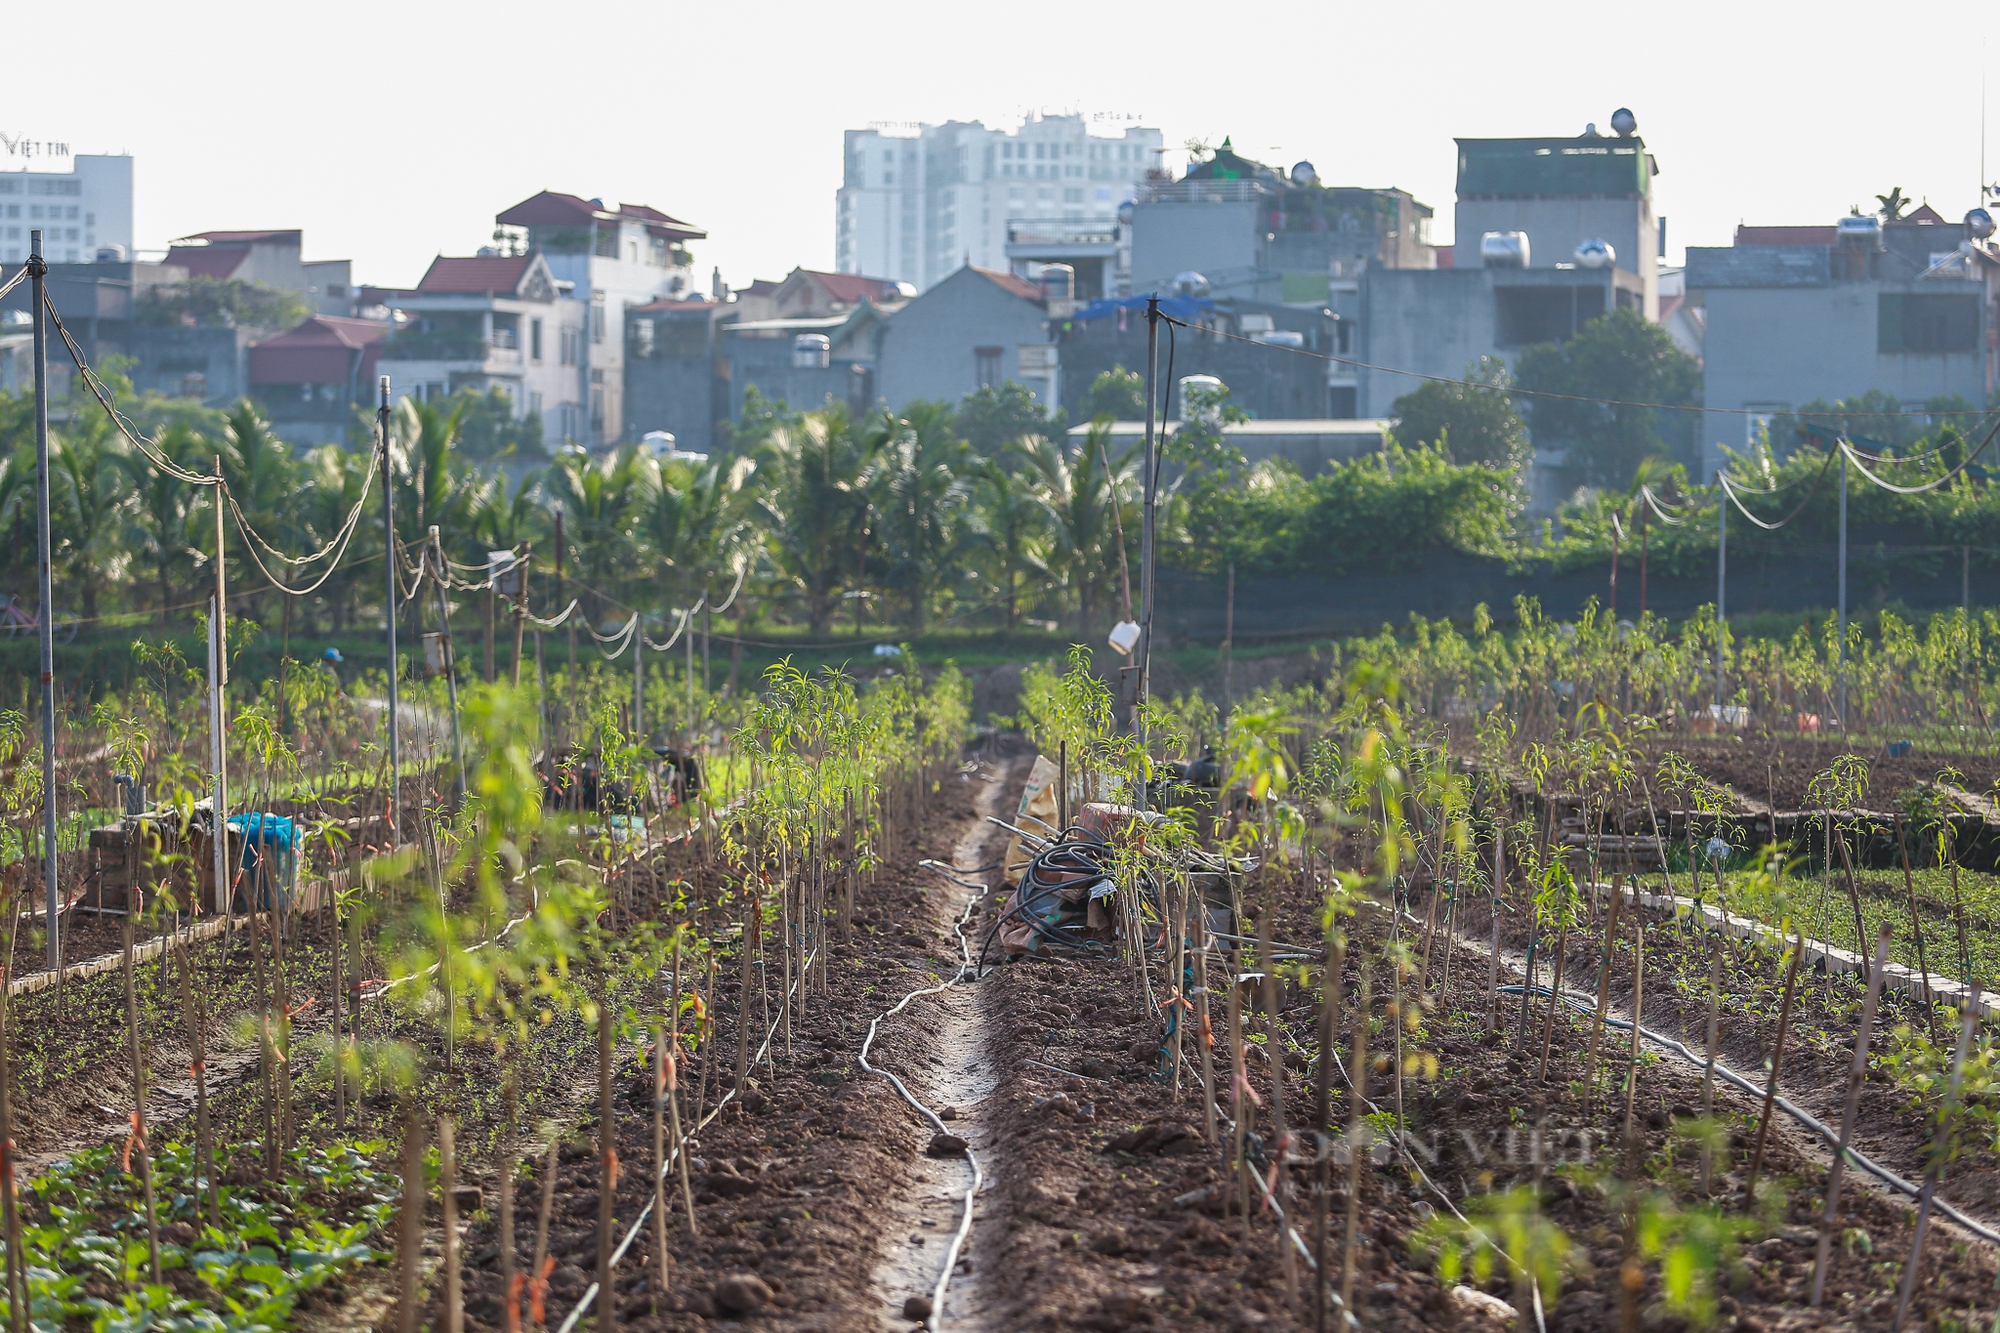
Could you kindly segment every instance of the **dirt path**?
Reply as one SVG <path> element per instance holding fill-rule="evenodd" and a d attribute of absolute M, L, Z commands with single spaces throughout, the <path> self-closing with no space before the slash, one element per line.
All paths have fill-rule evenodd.
<path fill-rule="evenodd" d="M 918 1156 L 905 1192 L 884 1203 L 882 1221 L 883 1249 L 871 1279 L 882 1329 L 907 1330 L 914 1321 L 906 1311 L 910 1298 L 930 1302 L 949 1243 L 961 1224 L 965 1195 L 973 1180 L 973 1170 L 964 1157 Z M 914 1002 L 928 1011 L 939 1063 L 916 1069 L 890 1067 L 916 1097 L 941 1115 L 951 1133 L 967 1140 L 973 1153 L 986 1156 L 993 1140 L 985 1106 L 998 1081 L 988 1054 L 988 1012 L 979 987 L 964 983 Z M 1005 853 L 1006 832 L 984 821 L 984 815 L 1003 815 L 1026 769 L 1017 762 L 981 771 L 974 807 L 981 821 L 965 830 L 955 847 L 951 864 L 962 869 L 995 865 Z M 937 1326 L 976 1330 L 988 1327 L 984 1270 L 971 1263 L 969 1247 L 955 1266 L 944 1309 L 932 1313 Z M 974 897 L 985 897 L 982 891 L 940 875 L 948 890 L 936 913 L 948 949 L 957 944 L 956 924 Z M 968 881 L 999 882 L 1001 873 L 997 868 L 960 877 Z M 972 1236 L 989 1223 L 983 1200 L 975 1210 Z M 971 952 L 976 956 L 980 937 L 968 926 Z M 921 1133 L 933 1128 L 910 1112 Z"/>

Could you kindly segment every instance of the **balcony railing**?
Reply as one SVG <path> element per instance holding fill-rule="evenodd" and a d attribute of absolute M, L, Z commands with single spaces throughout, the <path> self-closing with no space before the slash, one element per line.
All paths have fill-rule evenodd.
<path fill-rule="evenodd" d="M 1272 193 L 1269 187 L 1258 181 L 1249 179 L 1182 179 L 1177 181 L 1143 183 L 1138 187 L 1137 201 L 1141 203 L 1228 203 L 1253 202 Z"/>
<path fill-rule="evenodd" d="M 1116 245 L 1118 233 L 1117 223 L 1110 219 L 1083 220 L 1079 219 L 1010 219 L 1008 223 L 1008 244 L 1080 245 Z"/>
<path fill-rule="evenodd" d="M 406 361 L 471 362 L 485 363 L 492 361 L 518 364 L 522 358 L 519 348 L 490 344 L 477 335 L 448 332 L 410 332 L 396 335 L 384 344 L 380 356 L 383 360 Z"/>

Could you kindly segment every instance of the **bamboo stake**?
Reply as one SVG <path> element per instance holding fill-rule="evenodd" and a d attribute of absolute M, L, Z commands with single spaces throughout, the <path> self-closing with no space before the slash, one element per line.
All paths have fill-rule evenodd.
<path fill-rule="evenodd" d="M 548 1239 L 557 1175 L 559 1141 L 552 1136 L 548 1145 L 542 1171 L 541 1192 L 538 1209 L 536 1239 L 533 1262 L 528 1281 L 531 1319 L 536 1323 L 542 1322 L 540 1312 L 549 1274 L 553 1267 L 553 1259 L 548 1253 Z"/>
<path fill-rule="evenodd" d="M 26 1269 L 16 1194 L 16 1166 L 11 1104 L 12 1058 L 10 1032 L 11 1007 L 5 984 L 0 984 L 0 1227 L 4 1227 L 4 1237 L 7 1253 L 7 1291 L 10 1333 L 26 1333 L 27 1299 L 25 1280 Z M 16 903 L 7 899 L 8 914 L 18 919 Z M 0 983 L 11 970 L 10 965 L 0 976 Z M 9 940 L 9 961 L 11 965 L 12 944 Z"/>
<path fill-rule="evenodd" d="M 497 1171 L 499 1238 L 499 1270 L 507 1322 L 507 1333 L 518 1333 L 519 1323 L 518 1289 L 519 1279 L 516 1249 L 516 1231 L 514 1177 L 518 1155 L 517 1142 L 517 1112 L 518 1096 L 516 1071 L 510 1062 L 502 1081 L 503 1111 Z"/>
<path fill-rule="evenodd" d="M 1566 916 L 1559 930 L 1553 977 L 1550 988 L 1551 992 L 1544 1032 L 1544 1037 L 1537 1079 L 1537 1083 L 1546 1083 L 1551 1060 L 1553 1031 L 1558 1007 L 1561 1002 L 1561 990 L 1565 965 L 1568 922 Z"/>
<path fill-rule="evenodd" d="M 1259 920 L 1259 965 L 1262 972 L 1263 1025 L 1266 1039 L 1266 1051 L 1271 1067 L 1271 1143 L 1275 1169 L 1274 1190 L 1281 1210 L 1288 1195 L 1288 1174 L 1284 1168 L 1290 1142 L 1285 1111 L 1284 1033 L 1279 1020 L 1279 988 L 1272 957 L 1272 942 L 1276 908 L 1275 878 L 1267 880 L 1266 902 Z M 1297 1260 L 1282 1226 L 1276 1235 L 1287 1300 L 1297 1304 Z"/>
<path fill-rule="evenodd" d="M 137 1156 L 145 1209 L 152 1276 L 155 1285 L 162 1281 L 157 1210 L 149 1147 L 146 1140 L 147 1114 L 147 1072 L 139 1025 L 134 950 L 134 923 L 143 898 L 136 883 L 138 867 L 137 834 L 129 825 L 126 846 L 127 905 L 123 925 L 123 969 L 127 1023 L 133 1085 L 133 1108 L 126 1158 Z"/>
<path fill-rule="evenodd" d="M 1200 1028 L 1199 1042 L 1203 1096 L 1204 1141 L 1212 1148 L 1217 1140 L 1215 1105 L 1215 1075 L 1208 961 L 1207 913 L 1204 909 L 1198 928 L 1200 933 L 1196 955 L 1197 981 L 1197 1010 Z"/>
<path fill-rule="evenodd" d="M 219 1190 L 210 1125 L 205 1066 L 205 1006 L 198 1002 L 194 985 L 194 968 L 191 943 L 183 937 L 179 943 L 179 976 L 183 1018 L 188 1034 L 196 1097 L 195 1110 L 198 1166 L 201 1173 L 200 1191 L 206 1199 L 210 1224 L 220 1228 Z"/>
<path fill-rule="evenodd" d="M 439 1119 L 440 1175 L 444 1255 L 446 1333 L 463 1333 L 463 1296 L 456 1194 L 456 1162 L 452 1120 L 447 1116 Z"/>
<path fill-rule="evenodd" d="M 654 1090 L 652 1099 L 652 1182 L 653 1188 L 652 1207 L 655 1237 L 655 1275 L 651 1285 L 653 1311 L 659 1314 L 661 1299 L 667 1286 L 669 1261 L 666 1185 L 667 1166 L 664 1109 L 672 1074 L 673 1058 L 668 1049 L 669 1034 L 665 1023 L 656 1028 L 654 1047 Z"/>
<path fill-rule="evenodd" d="M 612 1038 L 613 1024 L 608 983 L 599 998 L 597 1031 L 599 1113 L 598 1118 L 599 1188 L 597 1249 L 598 1327 L 601 1333 L 610 1333 L 617 1325 L 617 1300 L 611 1273 L 615 1195 L 618 1173 L 618 1158 L 616 1150 L 612 1072 Z"/>
<path fill-rule="evenodd" d="M 1912 868 L 1904 832 L 1902 815 L 1899 811 L 1894 817 L 1894 829 L 1906 885 L 1906 892 L 1921 975 L 1927 1024 L 1936 1037 L 1936 1015 L 1929 979 L 1924 936 L 1915 893 Z"/>
<path fill-rule="evenodd" d="M 1354 1024 L 1353 1066 L 1350 1071 L 1351 1095 L 1347 1130 L 1348 1176 L 1340 1299 L 1342 1310 L 1352 1311 L 1356 1269 L 1356 1252 L 1359 1241 L 1359 1196 L 1362 1178 L 1362 1164 L 1369 1152 L 1366 1115 L 1368 1076 L 1368 1024 L 1371 1012 L 1371 970 L 1365 958 L 1360 969 L 1360 988 Z"/>
<path fill-rule="evenodd" d="M 1249 1240 L 1251 1222 L 1249 1184 L 1246 1173 L 1249 1169 L 1244 1152 L 1248 1114 L 1244 1094 L 1248 1086 L 1245 1063 L 1241 1008 L 1241 992 L 1231 969 L 1227 1011 L 1232 1061 L 1232 1086 L 1230 1099 L 1232 1130 L 1230 1161 L 1235 1169 L 1238 1204 L 1241 1213 L 1245 1240 Z"/>
<path fill-rule="evenodd" d="M 1774 1043 L 1770 1075 L 1762 1108 L 1745 1195 L 1745 1208 L 1753 1207 L 1755 1202 L 1755 1185 L 1761 1169 L 1771 1116 L 1781 1076 L 1782 1058 L 1796 991 L 1797 977 L 1803 952 L 1803 936 L 1801 931 L 1796 937 L 1788 968 L 1779 1024 Z"/>
<path fill-rule="evenodd" d="M 1981 988 L 1974 982 L 1968 1003 L 1961 1016 L 1961 1024 L 1946 1096 L 1939 1113 L 1938 1123 L 1922 1190 L 1909 1254 L 1902 1278 L 1893 1330 L 1899 1333 L 1906 1321 L 1924 1245 L 1938 1180 L 1945 1158 L 1949 1134 L 1963 1084 L 1963 1068 L 1980 1010 Z"/>
<path fill-rule="evenodd" d="M 1704 1070 L 1701 1115 L 1705 1121 L 1713 1115 L 1714 1077 L 1717 1058 L 1719 1030 L 1720 953 L 1711 948 L 1709 972 L 1710 985 L 1707 1026 L 1706 1059 Z M 1704 1143 L 1701 1156 L 1700 1191 L 1704 1198 L 1711 1194 L 1713 1158 L 1712 1144 Z"/>
<path fill-rule="evenodd" d="M 1846 1159 L 1858 1111 L 1859 1096 L 1866 1075 L 1867 1055 L 1884 976 L 1890 933 L 1886 923 L 1879 930 L 1873 966 L 1870 970 L 1849 1073 L 1841 1129 L 1829 1175 L 1821 1221 L 1809 1304 L 1817 1308 L 1822 1300 L 1825 1275 L 1829 1264 L 1832 1230 L 1836 1222 Z"/>
<path fill-rule="evenodd" d="M 427 1198 L 424 1176 L 424 1123 L 413 1098 L 406 1105 L 406 1125 L 403 1148 L 403 1185 L 399 1210 L 398 1243 L 399 1248 L 398 1327 L 402 1333 L 417 1333 L 420 1295 L 419 1277 L 424 1214 Z"/>
<path fill-rule="evenodd" d="M 1600 1048 L 1608 1009 L 1612 962 L 1615 956 L 1619 919 L 1622 909 L 1623 895 L 1619 876 L 1613 876 L 1611 905 L 1608 910 L 1603 955 L 1600 964 L 1596 1016 L 1592 1028 L 1587 1057 L 1587 1074 L 1584 1087 L 1583 1114 L 1588 1117 L 1595 1092 Z"/>

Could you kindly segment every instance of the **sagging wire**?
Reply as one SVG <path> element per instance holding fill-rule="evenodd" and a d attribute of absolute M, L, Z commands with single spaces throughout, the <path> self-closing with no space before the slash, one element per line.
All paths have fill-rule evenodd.
<path fill-rule="evenodd" d="M 1748 521 L 1762 530 L 1775 531 L 1786 526 L 1797 517 L 1816 495 L 1828 474 L 1835 455 L 1835 450 L 1829 450 L 1820 472 L 1815 476 L 1812 486 L 1788 514 L 1774 523 L 1762 520 L 1748 510 L 1737 496 L 1735 484 L 1731 482 L 1725 470 L 1717 473 L 1719 486 L 1724 495 Z M 1775 494 L 1780 488 L 1772 488 L 1758 493 Z"/>
<path fill-rule="evenodd" d="M 1641 485 L 1640 495 L 1647 507 L 1660 521 L 1670 526 L 1681 526 L 1688 521 L 1686 515 L 1676 518 L 1669 514 L 1662 506 L 1660 498 L 1649 485 Z"/>
<path fill-rule="evenodd" d="M 674 632 L 665 643 L 655 643 L 641 634 L 639 639 L 648 648 L 658 652 L 664 652 L 673 648 L 691 624 L 694 613 L 699 610 L 705 602 L 705 597 L 680 614 L 680 621 Z"/>
<path fill-rule="evenodd" d="M 1881 488 L 1900 495 L 1916 495 L 1939 488 L 1967 469 L 1971 464 L 1988 446 L 2000 430 L 2000 421 L 1996 421 L 1978 447 L 1942 476 L 1924 484 L 1913 487 L 1899 486 L 1875 475 L 1862 460 L 1862 456 L 1844 436 L 1838 442 L 1840 449 L 1866 479 Z"/>
<path fill-rule="evenodd" d="M 118 431 L 159 470 L 190 485 L 205 487 L 221 485 L 221 476 L 207 476 L 189 471 L 174 462 L 136 430 L 130 421 L 118 412 L 109 394 L 94 372 L 45 290 L 43 304 L 83 380 Z"/>
<path fill-rule="evenodd" d="M 273 588 L 292 597 L 309 595 L 325 584 L 340 567 L 348 545 L 357 529 L 375 469 L 374 464 L 380 449 L 372 452 L 362 492 L 335 538 L 311 556 L 297 558 L 287 556 L 271 547 L 249 524 L 234 496 L 224 483 L 222 490 L 237 528 L 246 540 L 246 551 Z M 313 583 L 303 588 L 293 588 L 279 580 L 264 563 L 256 548 L 259 544 L 278 559 L 295 566 L 313 563 L 331 553 L 332 561 Z"/>

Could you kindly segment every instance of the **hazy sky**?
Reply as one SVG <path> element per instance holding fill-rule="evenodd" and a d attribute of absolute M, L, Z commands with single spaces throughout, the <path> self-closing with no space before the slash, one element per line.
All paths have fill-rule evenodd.
<path fill-rule="evenodd" d="M 694 249 L 700 275 L 717 263 L 732 284 L 830 264 L 843 129 L 880 121 L 975 119 L 1006 126 L 1032 110 L 1137 113 L 1173 142 L 1230 135 L 1241 152 L 1279 164 L 1310 157 L 1328 184 L 1405 187 L 1438 210 L 1435 239 L 1450 238 L 1455 137 L 1572 134 L 1627 104 L 1661 166 L 1654 208 L 1669 219 L 1670 260 L 1689 244 L 1727 244 L 1736 223 L 1824 223 L 1896 185 L 1955 220 L 1973 205 L 1981 164 L 1981 72 L 1988 59 L 1975 22 L 1926 24 L 1873 4 L 1699 3 L 1597 6 L 1541 0 L 1416 6 L 1009 3 L 966 7 L 870 0 L 807 4 L 439 3 L 192 3 L 170 8 L 104 0 L 81 19 L 42 26 L 39 59 L 15 59 L 0 90 L 0 129 L 136 157 L 138 246 L 210 228 L 304 227 L 307 258 L 352 257 L 358 282 L 413 284 L 436 252 L 467 254 L 489 238 L 495 212 L 543 188 L 656 206 L 710 232 Z M 2000 175 L 1998 142 L 1986 178 Z"/>

